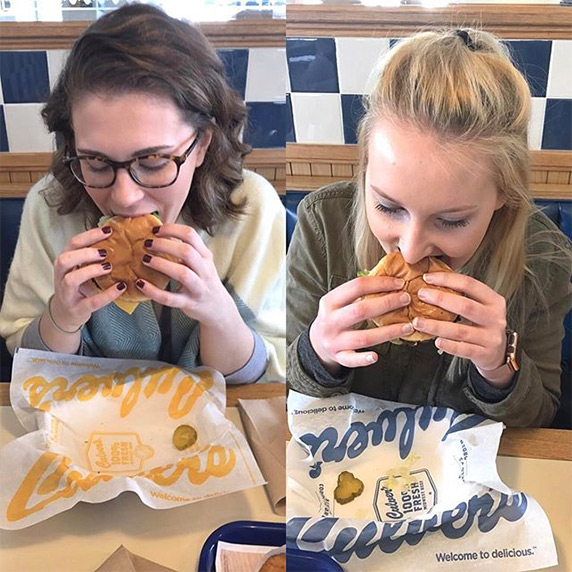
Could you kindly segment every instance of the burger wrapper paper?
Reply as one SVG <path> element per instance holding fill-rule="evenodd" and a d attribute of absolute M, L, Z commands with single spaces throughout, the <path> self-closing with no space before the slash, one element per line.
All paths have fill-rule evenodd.
<path fill-rule="evenodd" d="M 115 498 L 124 491 L 133 491 L 151 508 L 166 509 L 261 485 L 264 480 L 244 436 L 225 416 L 225 382 L 221 374 L 209 368 L 201 368 L 191 371 L 160 362 L 93 358 L 19 349 L 14 359 L 11 387 L 11 402 L 16 415 L 28 433 L 0 449 L 0 527 L 7 529 L 24 528 L 71 508 L 80 501 L 99 503 Z M 181 425 L 189 425 L 196 430 L 196 442 L 181 452 L 173 444 L 173 433 Z"/>
<path fill-rule="evenodd" d="M 551 527 L 545 513 L 536 501 L 525 493 L 511 490 L 499 478 L 495 460 L 504 425 L 473 414 L 461 414 L 449 408 L 405 405 L 353 394 L 317 399 L 291 391 L 288 400 L 288 419 L 292 437 L 287 450 L 287 546 L 322 553 L 334 558 L 346 571 L 473 570 L 500 571 L 520 571 L 544 568 L 558 564 Z"/>
<path fill-rule="evenodd" d="M 122 545 L 93 572 L 177 572 L 171 568 L 165 567 L 131 552 Z"/>
<path fill-rule="evenodd" d="M 286 507 L 286 454 L 285 450 L 286 436 L 286 396 L 278 396 L 268 399 L 238 399 L 238 406 L 246 435 L 263 474 L 267 482 L 266 490 L 275 514 L 285 517 Z"/>
<path fill-rule="evenodd" d="M 279 547 L 273 547 L 257 545 L 248 545 L 232 543 L 218 540 L 217 545 L 215 567 L 216 572 L 258 572 L 267 560 L 272 556 L 280 554 L 285 554 L 285 546 Z"/>

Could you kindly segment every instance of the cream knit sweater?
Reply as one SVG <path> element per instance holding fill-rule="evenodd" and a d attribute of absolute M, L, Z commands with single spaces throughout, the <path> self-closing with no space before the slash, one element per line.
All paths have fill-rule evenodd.
<path fill-rule="evenodd" d="M 268 355 L 268 367 L 261 381 L 285 381 L 285 210 L 273 188 L 264 178 L 245 170 L 243 183 L 233 193 L 233 199 L 248 198 L 247 214 L 236 221 L 228 221 L 216 228 L 213 238 L 203 231 L 199 234 L 213 254 L 216 267 L 221 280 L 234 299 L 244 320 L 263 339 Z M 12 352 L 21 344 L 22 336 L 29 325 L 45 311 L 47 302 L 54 290 L 53 262 L 72 237 L 85 230 L 83 215 L 75 213 L 61 216 L 47 205 L 39 191 L 47 186 L 57 184 L 52 177 L 48 176 L 38 182 L 29 192 L 25 202 L 18 241 L 10 271 L 0 315 L 0 335 L 6 339 L 8 349 Z M 162 359 L 186 367 L 198 366 L 199 344 L 199 324 L 177 310 L 163 308 L 170 313 L 170 348 L 166 357 L 161 345 L 165 333 L 159 326 L 150 301 L 140 305 L 131 316 L 112 304 L 93 314 L 83 333 L 81 353 L 103 357 L 122 357 L 136 359 Z"/>

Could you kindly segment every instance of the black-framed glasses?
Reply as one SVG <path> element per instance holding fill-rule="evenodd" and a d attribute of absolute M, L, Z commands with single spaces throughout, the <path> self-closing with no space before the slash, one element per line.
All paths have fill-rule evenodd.
<path fill-rule="evenodd" d="M 79 182 L 88 187 L 101 189 L 111 187 L 115 182 L 118 169 L 125 168 L 136 183 L 146 188 L 161 188 L 169 186 L 177 180 L 181 167 L 190 155 L 200 138 L 200 130 L 189 147 L 181 156 L 157 153 L 136 157 L 124 162 L 120 162 L 94 155 L 82 155 L 67 157 L 63 159 L 64 164 L 68 165 L 72 173 Z"/>

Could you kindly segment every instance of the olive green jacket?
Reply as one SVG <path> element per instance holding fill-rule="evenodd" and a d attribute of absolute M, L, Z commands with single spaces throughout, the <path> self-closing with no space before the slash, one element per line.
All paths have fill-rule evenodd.
<path fill-rule="evenodd" d="M 287 292 L 287 380 L 290 388 L 309 395 L 322 397 L 351 392 L 404 403 L 451 407 L 457 411 L 478 413 L 511 426 L 545 426 L 550 424 L 559 406 L 561 346 L 564 333 L 563 320 L 572 303 L 569 263 L 560 265 L 547 261 L 556 248 L 542 241 L 540 248 L 547 249 L 546 256 L 535 256 L 533 270 L 544 286 L 549 311 L 540 311 L 538 307 L 529 308 L 524 328 L 520 327 L 519 358 L 520 370 L 515 376 L 512 387 L 495 400 L 486 399 L 476 386 L 484 380 L 466 359 L 452 381 L 445 376 L 452 357 L 446 354 L 440 355 L 432 341 L 413 345 L 382 344 L 373 348 L 379 355 L 378 361 L 371 366 L 350 370 L 338 379 L 332 378 L 322 366 L 314 354 L 313 372 L 321 371 L 320 375 L 309 376 L 300 359 L 299 346 L 301 334 L 307 331 L 317 314 L 319 301 L 324 294 L 356 276 L 358 271 L 352 256 L 353 236 L 348 222 L 355 187 L 350 183 L 338 183 L 309 194 L 299 205 L 297 225 L 288 251 Z M 537 212 L 530 217 L 528 233 L 531 238 L 544 231 L 554 232 L 556 241 L 569 251 L 569 241 L 544 214 Z M 507 318 L 509 328 L 516 330 L 509 314 Z"/>

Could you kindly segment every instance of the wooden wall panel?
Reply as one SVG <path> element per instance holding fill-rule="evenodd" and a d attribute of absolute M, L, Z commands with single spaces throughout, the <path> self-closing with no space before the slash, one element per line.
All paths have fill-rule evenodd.
<path fill-rule="evenodd" d="M 279 194 L 284 194 L 287 190 L 315 190 L 327 184 L 342 180 L 350 180 L 357 171 L 357 147 L 353 145 L 326 145 L 288 144 L 286 153 L 283 149 L 256 149 L 245 159 L 245 167 L 259 173 L 272 183 Z M 531 158 L 531 190 L 536 198 L 568 200 L 572 198 L 572 151 L 532 151 Z M 0 197 L 22 197 L 26 195 L 31 185 L 48 171 L 51 153 L 1 153 L 0 158 Z"/>
<path fill-rule="evenodd" d="M 422 6 L 379 7 L 328 5 L 288 5 L 286 31 L 288 37 L 403 37 L 408 36 L 421 29 L 446 26 L 484 28 L 505 39 L 570 39 L 572 35 L 572 10 L 569 6 L 549 5 L 522 5 L 507 3 L 502 5 L 486 4 L 460 4 L 437 8 L 430 8 Z"/>
<path fill-rule="evenodd" d="M 0 198 L 25 197 L 32 184 L 47 173 L 51 159 L 51 153 L 0 153 Z M 245 160 L 245 167 L 260 174 L 272 183 L 279 194 L 284 194 L 286 189 L 285 154 L 285 149 L 255 149 Z"/>
<path fill-rule="evenodd" d="M 503 5 L 483 4 L 451 5 L 439 8 L 427 8 L 422 6 L 372 7 L 349 5 L 287 5 L 287 20 L 252 18 L 219 23 L 201 23 L 200 27 L 215 47 L 261 47 L 284 46 L 286 33 L 289 37 L 400 37 L 409 35 L 422 28 L 447 25 L 454 26 L 474 26 L 483 27 L 507 39 L 570 39 L 572 34 L 572 11 L 568 6 L 548 5 L 512 5 L 508 3 Z M 69 49 L 75 40 L 92 22 L 78 21 L 64 22 L 0 22 L 0 50 L 41 49 Z"/>
<path fill-rule="evenodd" d="M 357 145 L 330 145 L 288 144 L 286 152 L 287 167 L 286 172 L 286 190 L 303 190 L 312 191 L 331 183 L 343 180 L 349 180 L 357 173 L 358 159 Z M 543 150 L 531 152 L 531 182 L 530 187 L 534 198 L 566 200 L 572 199 L 572 151 L 553 151 Z"/>
<path fill-rule="evenodd" d="M 80 21 L 71 21 L 67 22 L 0 22 L 0 50 L 30 50 L 69 49 L 77 38 L 92 22 Z M 262 47 L 285 47 L 286 24 L 284 20 L 252 18 L 248 19 L 217 23 L 203 23 L 199 26 L 214 47 L 241 47 L 245 48 Z"/>

